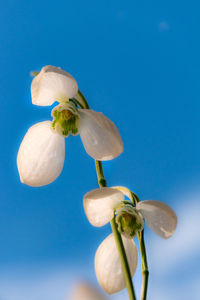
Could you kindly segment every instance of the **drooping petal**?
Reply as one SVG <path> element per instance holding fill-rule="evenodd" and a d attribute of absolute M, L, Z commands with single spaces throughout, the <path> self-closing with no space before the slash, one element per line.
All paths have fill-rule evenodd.
<path fill-rule="evenodd" d="M 166 238 L 172 237 L 171 236 L 176 228 L 177 222 L 177 217 L 175 213 L 169 206 L 162 202 L 153 200 L 145 200 L 147 201 L 142 201 L 138 203 L 137 202 L 136 208 L 143 216 L 145 220 L 147 225 L 158 235 L 163 238 L 168 239 Z"/>
<path fill-rule="evenodd" d="M 64 162 L 65 154 L 65 144 L 64 137 L 55 133 L 52 129 L 50 121 L 43 121 L 45 122 L 38 123 L 32 126 L 27 132 L 20 146 L 18 153 L 17 160 L 17 164 L 21 182 L 31 186 L 41 186 L 46 185 L 54 181 L 60 174 L 62 170 Z"/>
<path fill-rule="evenodd" d="M 78 86 L 76 80 L 68 73 L 57 67 L 51 66 L 44 66 L 38 75 L 34 77 L 31 86 L 32 103 L 36 105 L 43 106 L 48 106 L 52 105 L 56 101 L 62 101 L 67 99 L 72 98 L 77 94 L 78 90 Z"/>
<path fill-rule="evenodd" d="M 114 237 L 112 233 L 103 241 L 97 250 L 95 257 L 95 269 L 97 278 L 103 290 L 109 294 L 113 294 L 125 288 L 125 283 L 122 269 L 120 260 Z M 138 259 L 137 249 L 135 244 L 133 240 L 122 237 L 124 246 L 128 260 L 132 278 L 135 273 L 137 265 Z"/>
<path fill-rule="evenodd" d="M 95 288 L 91 285 L 87 283 L 79 283 L 81 284 L 77 285 L 70 298 L 70 300 L 106 300 L 106 298 Z"/>
<path fill-rule="evenodd" d="M 79 114 L 80 118 L 79 123 L 79 132 L 85 149 L 88 154 L 95 159 L 103 161 L 113 159 L 121 154 L 123 150 L 123 143 L 120 136 L 119 132 L 117 128 L 112 121 L 111 121 L 105 116 L 102 113 L 91 110 L 85 109 L 81 109 Z"/>
<path fill-rule="evenodd" d="M 93 226 L 100 227 L 104 225 L 110 221 L 113 217 L 114 215 L 113 211 L 120 203 L 120 202 L 124 200 L 124 194 L 117 190 L 112 188 L 104 187 L 105 188 L 96 189 L 89 192 L 84 196 L 84 209 L 87 217 L 89 221 Z"/>

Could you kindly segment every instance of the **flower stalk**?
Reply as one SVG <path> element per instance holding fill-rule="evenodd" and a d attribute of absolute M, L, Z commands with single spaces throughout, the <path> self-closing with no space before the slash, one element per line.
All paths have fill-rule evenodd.
<path fill-rule="evenodd" d="M 129 266 L 128 261 L 126 254 L 121 236 L 119 232 L 118 233 L 117 225 L 115 221 L 115 217 L 113 217 L 113 218 L 110 222 L 116 245 L 120 259 L 124 276 L 129 297 L 130 300 L 136 300 L 136 298 L 132 280 Z M 99 187 L 106 187 L 107 185 L 106 179 L 105 179 L 103 171 L 103 166 L 101 161 L 95 160 L 96 173 L 97 175 Z M 90 109 L 89 105 L 87 101 L 79 89 L 78 94 L 78 95 L 81 99 L 83 104 L 84 104 L 84 108 Z"/>
<path fill-rule="evenodd" d="M 142 232 L 138 232 L 138 237 L 140 249 L 141 256 L 142 268 L 142 279 L 141 296 L 141 300 L 145 300 L 147 299 L 147 295 L 148 283 L 149 273 L 147 259 L 145 244 L 144 237 L 144 230 L 140 231 Z"/>
<path fill-rule="evenodd" d="M 141 296 L 140 300 L 146 300 L 147 296 L 148 283 L 149 273 L 147 259 L 145 243 L 144 238 L 144 228 L 142 231 L 137 233 L 139 244 L 141 256 L 142 272 L 142 279 Z M 140 200 L 139 199 L 137 195 L 129 190 L 131 197 L 132 202 L 136 205 Z"/>

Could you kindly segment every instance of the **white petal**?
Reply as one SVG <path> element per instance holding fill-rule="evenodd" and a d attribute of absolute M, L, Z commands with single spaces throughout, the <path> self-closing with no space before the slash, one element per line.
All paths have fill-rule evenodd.
<path fill-rule="evenodd" d="M 118 130 L 112 121 L 111 121 L 105 116 L 102 113 L 91 110 L 83 109 L 80 110 L 79 131 L 82 141 L 85 149 L 88 154 L 95 159 L 103 161 L 105 160 L 109 160 L 113 159 L 121 154 L 123 150 L 123 144 Z"/>
<path fill-rule="evenodd" d="M 65 144 L 64 137 L 57 134 L 52 130 L 50 121 L 46 121 L 44 122 L 38 123 L 31 127 L 27 132 L 21 144 L 18 152 L 17 161 L 18 170 L 20 175 L 21 182 L 31 186 L 41 186 L 46 185 L 54 181 L 60 174 L 62 170 L 64 162 L 65 152 Z"/>
<path fill-rule="evenodd" d="M 103 241 L 97 250 L 95 257 L 95 269 L 97 278 L 100 284 L 104 291 L 110 294 L 116 293 L 125 288 L 125 283 L 122 269 L 120 260 L 114 237 L 112 233 Z M 135 244 L 133 240 L 122 237 L 124 246 L 128 260 L 132 278 L 135 273 L 137 266 L 138 258 L 137 249 Z"/>
<path fill-rule="evenodd" d="M 48 106 L 52 105 L 56 101 L 60 101 L 71 98 L 75 97 L 78 91 L 78 86 L 76 80 L 68 73 L 59 68 L 52 66 L 44 66 L 38 75 L 34 77 L 31 86 L 32 103 L 36 105 L 44 106 Z"/>
<path fill-rule="evenodd" d="M 99 227 L 104 225 L 107 223 L 112 219 L 114 215 L 113 211 L 120 203 L 120 202 L 124 200 L 124 198 L 123 193 L 115 189 L 114 189 L 106 187 L 104 188 L 96 189 L 89 192 L 84 196 L 84 207 L 86 215 L 90 223 L 94 226 Z"/>
<path fill-rule="evenodd" d="M 73 293 L 70 298 L 70 300 L 106 300 L 103 296 L 97 289 L 90 285 L 86 283 L 82 283 L 78 285 Z"/>
<path fill-rule="evenodd" d="M 158 235 L 163 238 L 169 238 L 173 233 L 176 228 L 177 222 L 177 217 L 175 213 L 169 206 L 162 202 L 153 200 L 145 200 L 147 201 L 142 201 L 138 203 L 137 203 L 136 207 L 138 211 L 142 214 L 145 220 L 147 225 Z"/>

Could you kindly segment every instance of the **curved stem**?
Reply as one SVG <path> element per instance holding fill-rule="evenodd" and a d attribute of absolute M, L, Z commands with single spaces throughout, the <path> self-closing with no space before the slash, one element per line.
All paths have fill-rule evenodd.
<path fill-rule="evenodd" d="M 118 233 L 117 225 L 115 221 L 115 216 L 110 222 L 113 233 L 118 251 L 122 267 L 124 277 L 130 300 L 136 300 L 136 298 L 135 294 L 132 280 L 129 266 L 126 254 L 121 236 L 119 232 Z M 106 187 L 107 185 L 106 180 L 103 173 L 103 166 L 101 161 L 95 160 L 96 173 L 97 175 L 99 187 Z M 90 109 L 89 105 L 87 101 L 79 89 L 78 94 L 78 95 L 81 99 L 82 103 L 84 104 L 84 108 L 89 109 Z"/>
<path fill-rule="evenodd" d="M 86 99 L 80 90 L 78 90 L 78 95 L 81 99 L 83 103 L 85 109 L 90 109 L 89 105 Z"/>

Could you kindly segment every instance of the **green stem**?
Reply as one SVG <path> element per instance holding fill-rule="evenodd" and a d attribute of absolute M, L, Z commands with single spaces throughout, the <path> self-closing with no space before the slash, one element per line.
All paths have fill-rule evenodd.
<path fill-rule="evenodd" d="M 112 229 L 119 255 L 121 263 L 125 281 L 130 300 L 136 300 L 136 298 L 132 280 L 129 266 L 128 261 L 126 254 L 121 236 L 119 232 L 118 233 L 117 225 L 115 221 L 115 217 L 114 216 L 110 223 Z M 104 177 L 103 170 L 102 162 L 100 161 L 95 160 L 96 171 L 99 185 L 101 187 L 106 187 L 106 181 Z"/>
<path fill-rule="evenodd" d="M 102 163 L 99 161 L 95 160 L 96 174 L 97 172 L 98 183 L 100 187 L 106 187 L 107 185 L 106 179 L 104 178 L 103 169 Z"/>
<path fill-rule="evenodd" d="M 80 90 L 78 90 L 78 95 L 81 99 L 83 103 L 85 109 L 90 109 L 89 105 L 86 99 Z"/>
<path fill-rule="evenodd" d="M 121 236 L 119 232 L 118 233 L 117 225 L 115 221 L 115 216 L 110 222 L 113 233 L 118 251 L 121 263 L 125 281 L 129 297 L 130 300 L 136 300 L 135 292 L 134 289 L 131 276 L 130 270 L 126 254 Z"/>
<path fill-rule="evenodd" d="M 125 281 L 129 296 L 129 300 L 136 300 L 136 298 L 135 294 L 132 280 L 129 266 L 126 254 L 121 236 L 119 232 L 118 233 L 117 225 L 115 221 L 115 216 L 110 222 L 113 233 L 118 251 L 121 263 Z M 102 162 L 100 161 L 95 160 L 96 173 L 97 175 L 99 187 L 106 187 L 107 185 L 106 180 L 103 173 L 103 169 Z M 81 99 L 83 104 L 84 104 L 84 108 L 89 109 L 90 109 L 89 105 L 87 101 L 79 89 L 78 94 L 78 95 Z"/>
<path fill-rule="evenodd" d="M 144 230 L 142 230 L 142 231 L 138 233 L 138 237 L 140 249 L 142 265 L 142 279 L 141 296 L 141 300 L 146 300 L 147 296 L 148 282 L 149 275 L 147 259 L 145 244 L 144 239 Z"/>
<path fill-rule="evenodd" d="M 141 255 L 142 273 L 142 279 L 141 296 L 140 300 L 145 300 L 147 299 L 147 295 L 148 283 L 149 273 L 147 259 L 145 244 L 144 237 L 144 230 L 143 230 L 137 234 L 138 236 L 140 251 Z M 140 201 L 138 196 L 134 193 L 129 190 L 130 192 L 132 202 L 136 205 L 139 201 Z"/>

